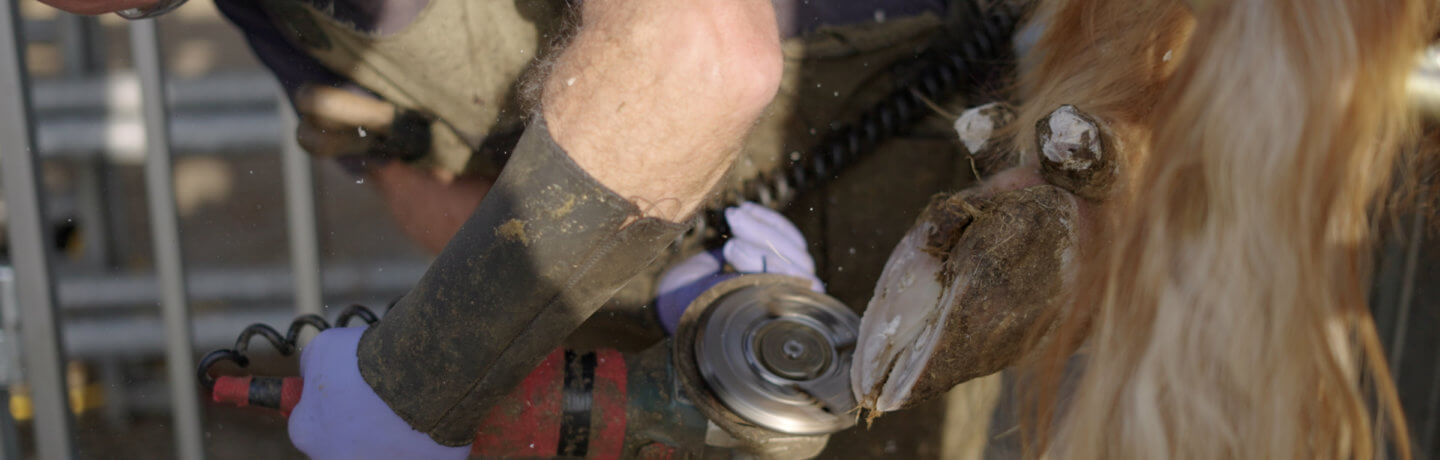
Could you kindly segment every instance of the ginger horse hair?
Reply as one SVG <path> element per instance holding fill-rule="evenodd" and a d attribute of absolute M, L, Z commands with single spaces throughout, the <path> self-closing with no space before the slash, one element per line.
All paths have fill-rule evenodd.
<path fill-rule="evenodd" d="M 1028 413 L 1031 454 L 1070 459 L 1142 458 L 1372 458 L 1388 443 L 1403 457 L 1410 457 L 1407 430 L 1366 303 L 1371 219 L 1379 196 L 1388 190 L 1398 153 L 1415 132 L 1405 98 L 1405 80 L 1431 32 L 1432 4 L 1417 0 L 1072 0 L 1045 5 L 1035 14 L 1051 23 L 1023 67 L 1018 139 L 1030 139 L 1033 121 L 1061 104 L 1072 104 L 1110 124 L 1124 148 L 1120 185 L 1103 207 L 1103 231 L 1083 249 L 1074 299 L 1048 344 L 1080 345 L 1084 369 L 1064 399 L 1055 395 L 1072 346 L 1047 346 L 1037 365 Z"/>

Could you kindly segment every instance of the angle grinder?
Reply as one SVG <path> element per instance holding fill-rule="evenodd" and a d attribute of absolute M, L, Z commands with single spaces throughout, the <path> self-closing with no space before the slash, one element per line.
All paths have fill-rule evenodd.
<path fill-rule="evenodd" d="M 719 451 L 757 458 L 800 459 L 817 456 L 832 434 L 855 425 L 855 404 L 848 377 L 860 318 L 835 299 L 810 290 L 808 280 L 780 275 L 741 275 L 711 287 L 688 305 L 674 336 L 638 353 L 622 353 L 612 349 L 554 351 L 490 412 L 477 431 L 471 454 L 487 457 L 695 458 Z M 211 367 L 223 360 L 245 367 L 244 343 L 233 349 L 215 351 L 203 361 L 199 372 L 215 403 L 276 409 L 287 415 L 302 396 L 299 377 L 212 376 Z M 329 326 L 322 318 L 304 318 L 303 324 Z M 250 327 L 240 340 L 247 342 L 253 334 Z M 295 353 L 292 343 L 283 354 Z"/>
<path fill-rule="evenodd" d="M 733 439 L 727 447 L 784 458 L 804 458 L 819 454 L 830 434 L 853 426 L 857 419 L 853 412 L 856 405 L 848 378 L 859 322 L 858 316 L 837 300 L 810 290 L 807 281 L 778 275 L 746 275 L 718 284 L 697 297 L 683 315 L 673 343 L 675 363 L 680 383 L 710 421 Z M 713 446 L 720 436 L 712 436 L 708 439 Z"/>

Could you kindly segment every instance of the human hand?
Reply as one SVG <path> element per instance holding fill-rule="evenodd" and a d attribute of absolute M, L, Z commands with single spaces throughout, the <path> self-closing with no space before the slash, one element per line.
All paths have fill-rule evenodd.
<path fill-rule="evenodd" d="M 468 457 L 470 446 L 450 447 L 440 445 L 425 434 L 415 430 L 388 407 L 362 378 L 359 371 L 356 349 L 364 328 L 331 328 L 316 336 L 303 350 L 300 365 L 304 386 L 301 398 L 289 417 L 289 435 L 297 449 L 314 459 L 392 459 L 396 458 L 457 459 Z"/>
<path fill-rule="evenodd" d="M 668 333 L 673 333 L 684 310 L 695 297 L 717 283 L 744 273 L 767 273 L 788 275 L 809 279 L 813 290 L 823 292 L 823 283 L 816 277 L 814 262 L 807 250 L 804 237 L 794 225 L 778 212 L 754 203 L 747 202 L 725 210 L 725 217 L 733 236 L 719 249 L 698 254 L 668 269 L 660 279 L 656 305 L 661 322 Z M 725 263 L 734 268 L 734 272 L 724 272 Z"/>
<path fill-rule="evenodd" d="M 432 254 L 438 254 L 469 218 L 494 184 L 493 178 L 476 174 L 461 176 L 447 182 L 438 179 L 432 172 L 402 162 L 391 162 L 372 169 L 369 175 L 394 219 L 405 235 Z"/>
<path fill-rule="evenodd" d="M 295 91 L 293 101 L 300 118 L 296 133 L 297 142 L 308 152 L 319 157 L 335 157 L 364 154 L 378 146 L 381 139 L 389 135 L 397 111 L 394 105 L 379 98 L 326 85 L 306 84 Z"/>
<path fill-rule="evenodd" d="M 390 160 L 412 158 L 425 154 L 429 147 L 424 140 L 430 131 L 389 102 L 368 95 L 323 85 L 305 85 L 295 92 L 294 102 L 301 119 L 296 130 L 297 142 L 310 154 L 319 157 L 336 157 L 353 172 L 373 180 L 395 220 L 408 237 L 432 254 L 438 253 L 471 215 L 493 184 L 494 178 L 476 174 L 457 176 L 447 171 Z M 365 167 L 360 172 L 351 167 L 360 165 L 363 158 Z"/>

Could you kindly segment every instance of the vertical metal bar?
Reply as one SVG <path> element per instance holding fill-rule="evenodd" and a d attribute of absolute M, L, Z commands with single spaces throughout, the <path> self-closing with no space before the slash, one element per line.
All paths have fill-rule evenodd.
<path fill-rule="evenodd" d="M 10 267 L 0 266 L 0 460 L 19 460 L 23 459 L 19 432 L 9 406 L 10 396 L 9 390 L 12 384 L 22 381 L 18 361 L 19 355 L 15 342 L 18 330 L 18 302 L 16 298 L 14 272 Z"/>
<path fill-rule="evenodd" d="M 157 26 L 154 19 L 130 22 L 132 53 L 141 87 L 147 150 L 145 166 L 145 175 L 162 315 L 166 337 L 167 374 L 173 409 L 173 423 L 177 457 L 183 459 L 201 459 L 204 453 L 198 392 L 191 368 L 195 363 L 193 351 L 193 333 L 188 310 L 171 160 L 168 111 L 165 102 L 164 72 Z"/>
<path fill-rule="evenodd" d="M 1424 233 L 1425 213 L 1419 212 L 1413 217 L 1412 224 L 1408 237 L 1405 264 L 1401 284 L 1401 290 L 1396 307 L 1398 311 L 1393 329 L 1394 333 L 1390 351 L 1389 364 L 1393 378 L 1398 380 L 1400 375 L 1400 366 L 1404 350 L 1410 313 L 1413 302 L 1413 294 L 1418 260 Z"/>
<path fill-rule="evenodd" d="M 83 263 L 87 268 L 96 269 L 108 268 L 112 260 L 109 243 L 111 234 L 104 196 L 105 185 L 106 157 L 102 153 L 89 158 L 82 158 L 76 166 L 76 200 L 78 217 L 85 230 L 81 232 L 84 250 Z M 95 73 L 97 60 L 94 45 L 92 25 L 94 18 L 69 14 L 60 14 L 56 17 L 59 33 L 59 42 L 65 75 L 74 79 Z"/>
<path fill-rule="evenodd" d="M 1431 368 L 1432 374 L 1429 397 L 1427 398 L 1424 416 L 1424 423 L 1420 438 L 1420 443 L 1415 452 L 1419 454 L 1416 458 L 1435 458 L 1435 438 L 1437 427 L 1437 418 L 1440 418 L 1440 354 L 1437 354 Z"/>
<path fill-rule="evenodd" d="M 1414 301 L 1413 297 L 1417 275 L 1417 264 L 1422 245 L 1426 217 L 1424 213 L 1416 213 L 1412 218 L 1412 225 L 1406 235 L 1403 267 L 1398 277 L 1398 296 L 1393 305 L 1379 305 L 1391 313 L 1384 316 L 1394 316 L 1393 323 L 1388 326 L 1392 334 L 1389 349 L 1388 364 L 1393 382 L 1400 382 L 1402 369 L 1401 365 L 1406 344 L 1409 317 Z M 1425 427 L 1418 437 L 1412 439 L 1412 448 L 1416 448 L 1423 459 L 1428 456 L 1427 452 L 1431 443 L 1434 426 L 1432 418 L 1428 417 L 1423 423 Z M 1388 450 L 1390 446 L 1386 443 L 1376 443 L 1377 458 L 1388 458 Z M 1426 415 L 1433 415 L 1434 403 L 1433 392 L 1428 410 Z M 1432 369 L 1440 378 L 1440 362 L 1436 362 L 1437 367 Z M 1382 434 L 1383 425 L 1377 424 L 1377 436 Z M 1411 423 L 1413 433 L 1415 426 L 1421 424 Z M 1411 413 L 1410 422 L 1416 420 Z"/>
<path fill-rule="evenodd" d="M 4 410 L 0 415 L 0 460 L 22 460 L 18 430 L 11 413 L 9 402 L 11 397 L 8 387 L 0 386 L 0 410 Z"/>
<path fill-rule="evenodd" d="M 109 397 L 104 398 L 104 417 L 108 425 L 113 429 L 119 432 L 125 429 L 131 413 L 131 406 L 127 396 L 130 387 L 125 380 L 124 376 L 122 358 L 111 356 L 99 361 L 99 380 Z"/>
<path fill-rule="evenodd" d="M 283 91 L 278 106 L 281 125 L 285 129 L 281 134 L 281 150 L 283 165 L 284 188 L 289 238 L 291 262 L 295 293 L 294 299 L 297 314 L 323 314 L 323 298 L 315 204 L 313 173 L 309 156 L 302 151 L 294 136 L 297 119 Z"/>
<path fill-rule="evenodd" d="M 109 181 L 106 174 L 108 169 L 107 158 L 102 154 L 91 157 L 78 159 L 75 163 L 75 195 L 77 210 L 77 216 L 82 226 L 81 236 L 84 253 L 82 261 L 85 267 L 99 271 L 110 268 L 115 260 L 111 241 L 113 225 L 106 199 Z"/>
<path fill-rule="evenodd" d="M 86 24 L 86 17 L 68 14 L 59 14 L 56 18 L 59 34 L 58 40 L 65 74 L 72 77 L 90 73 L 93 61 L 90 50 L 91 40 L 89 36 L 89 29 Z"/>
<path fill-rule="evenodd" d="M 21 335 L 25 371 L 30 385 L 34 411 L 35 433 L 39 457 L 47 459 L 69 459 L 75 456 L 72 440 L 72 423 L 66 392 L 65 358 L 57 322 L 56 297 L 50 257 L 54 238 L 44 229 L 45 215 L 41 194 L 40 167 L 31 116 L 31 107 L 18 1 L 7 1 L 0 9 L 0 157 L 4 167 L 0 169 L 7 215 L 11 256 L 16 270 L 16 294 L 20 307 Z"/>

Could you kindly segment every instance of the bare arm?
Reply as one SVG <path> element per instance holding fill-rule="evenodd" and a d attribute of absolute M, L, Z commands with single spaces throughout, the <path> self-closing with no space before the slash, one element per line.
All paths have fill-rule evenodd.
<path fill-rule="evenodd" d="M 572 45 L 559 57 L 544 89 L 543 114 L 555 139 L 580 166 L 606 186 L 636 203 L 648 216 L 676 220 L 694 211 L 736 156 L 742 139 L 777 91 L 782 70 L 779 38 L 773 7 L 768 0 L 591 0 L 584 2 L 584 25 Z"/>
<path fill-rule="evenodd" d="M 377 324 L 335 356 L 356 358 L 360 376 L 395 415 L 442 446 L 462 446 L 472 441 L 481 416 L 578 326 L 685 230 L 678 222 L 695 210 L 737 154 L 741 140 L 778 89 L 781 69 L 778 34 L 770 4 L 767 0 L 586 0 L 583 13 L 585 23 L 571 47 L 560 55 L 544 88 L 541 116 L 526 129 L 506 166 L 470 219 L 461 227 L 416 286 Z M 324 394 L 300 405 L 328 406 Z"/>

